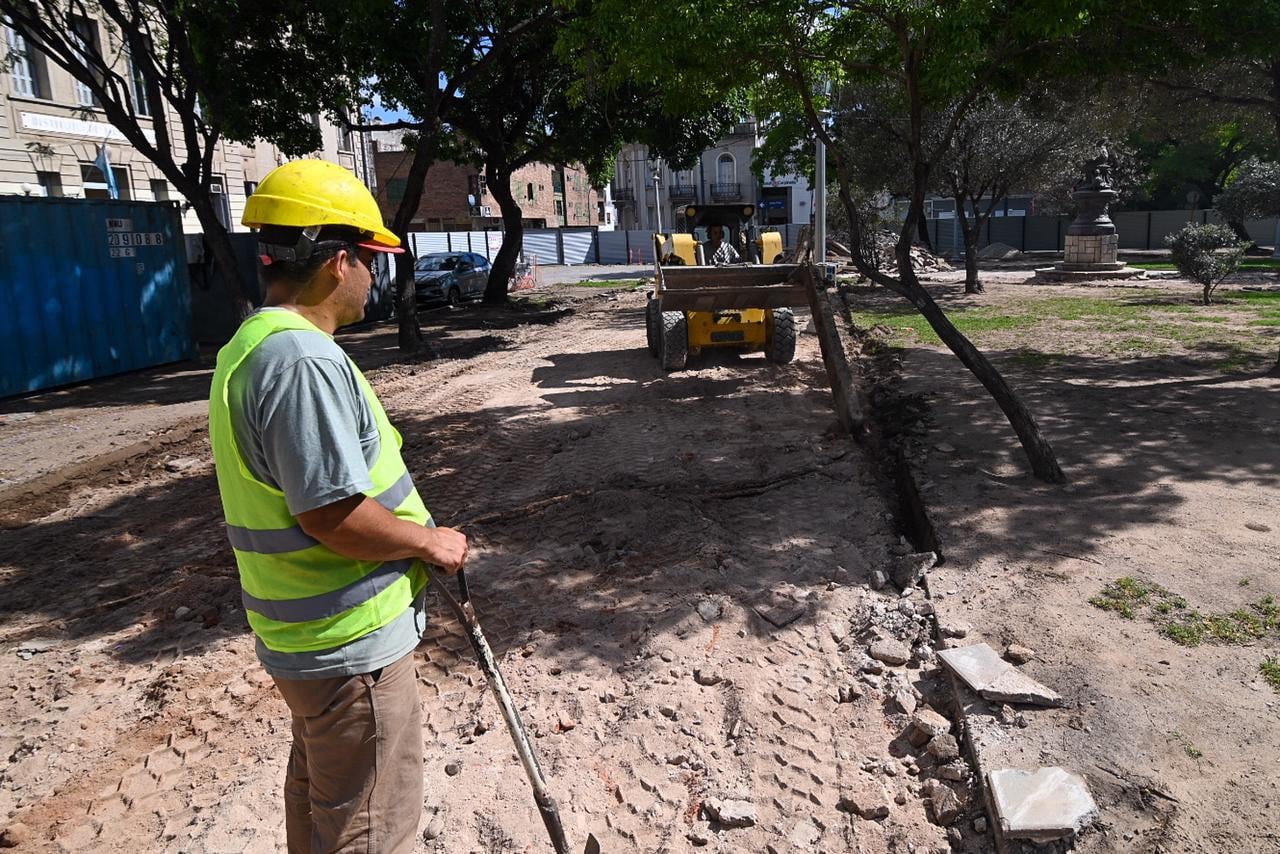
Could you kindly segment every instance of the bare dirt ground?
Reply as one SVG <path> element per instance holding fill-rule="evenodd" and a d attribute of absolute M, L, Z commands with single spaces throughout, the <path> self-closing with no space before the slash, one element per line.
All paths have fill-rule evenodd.
<path fill-rule="evenodd" d="M 900 550 L 869 462 L 836 428 L 816 343 L 805 335 L 794 365 L 768 366 L 760 356 L 705 357 L 684 373 L 664 377 L 644 349 L 642 293 L 584 300 L 574 316 L 515 325 L 481 312 L 459 315 L 441 360 L 391 364 L 393 333 L 371 334 L 365 345 L 372 380 L 406 440 L 405 455 L 428 505 L 443 524 L 463 524 L 478 542 L 469 573 L 478 610 L 576 840 L 593 830 L 608 851 L 985 851 L 990 840 L 971 829 L 978 812 L 962 766 L 947 767 L 902 738 L 908 709 L 925 700 L 946 709 L 919 592 L 904 604 L 867 588 L 871 572 Z M 253 657 L 203 434 L 198 434 L 0 509 L 0 808 L 2 841 L 21 850 L 227 852 L 281 850 L 284 835 L 279 792 L 288 745 L 287 711 Z M 458 627 L 433 605 L 434 622 L 419 651 L 427 792 L 420 851 L 485 852 L 549 850 L 505 730 Z M 937 809 L 921 793 L 926 780 L 970 801 L 949 830 L 931 821 Z M 756 815 L 752 827 L 707 821 L 706 801 L 743 800 Z M 890 635 L 915 648 L 905 668 L 871 661 L 867 643 Z"/>
<path fill-rule="evenodd" d="M 1212 637 L 1217 625 L 1192 616 L 1261 615 L 1268 596 L 1280 598 L 1280 379 L 1262 375 L 1276 356 L 1275 324 L 1249 324 L 1228 306 L 1188 318 L 1193 328 L 1220 313 L 1225 333 L 1256 336 L 1244 367 L 1222 360 L 1222 348 L 1206 337 L 1194 342 L 1162 328 L 1171 319 L 1124 316 L 1114 335 L 1137 342 L 1118 354 L 1107 335 L 1087 337 L 1076 324 L 1054 322 L 1049 302 L 1073 296 L 1148 305 L 1153 313 L 1194 298 L 1186 283 L 1163 282 L 1122 290 L 1030 286 L 988 276 L 988 295 L 966 298 L 953 283 L 929 286 L 950 312 L 980 305 L 990 318 L 1022 316 L 1042 305 L 1044 320 L 1015 329 L 989 324 L 984 349 L 1035 413 L 1071 481 L 1059 488 L 1031 480 L 1020 448 L 998 409 L 969 373 L 945 350 L 886 329 L 898 346 L 880 365 L 899 376 L 895 399 L 925 404 L 924 431 L 910 442 L 947 561 L 929 575 L 941 622 L 967 622 L 994 647 L 1016 641 L 1037 651 L 1025 670 L 1068 697 L 1067 709 L 1026 714 L 1027 729 L 992 728 L 996 764 L 1030 768 L 1058 764 L 1085 774 L 1102 809 L 1101 824 L 1078 844 L 1081 851 L 1171 852 L 1280 851 L 1280 694 L 1265 683 L 1259 667 L 1280 649 L 1275 630 L 1226 641 Z M 1089 603 L 1120 577 L 1166 590 L 1186 603 L 1162 614 L 1163 593 L 1135 605 L 1132 619 Z M 1210 630 L 1197 646 L 1179 645 L 1180 625 Z M 852 299 L 855 312 L 873 311 L 885 295 L 864 293 Z M 1228 636 L 1239 624 L 1234 616 L 1221 625 Z"/>

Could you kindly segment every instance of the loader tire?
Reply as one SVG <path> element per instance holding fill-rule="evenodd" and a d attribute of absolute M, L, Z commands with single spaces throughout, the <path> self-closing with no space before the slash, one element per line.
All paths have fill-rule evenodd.
<path fill-rule="evenodd" d="M 665 371 L 673 371 L 683 369 L 687 362 L 688 346 L 687 317 L 683 311 L 663 311 L 660 316 L 661 326 L 660 359 L 662 367 Z"/>
<path fill-rule="evenodd" d="M 658 299 L 650 298 L 646 307 L 646 330 L 648 350 L 651 355 L 656 357 L 660 355 L 661 343 L 661 331 L 662 325 L 660 303 Z"/>
<path fill-rule="evenodd" d="M 770 311 L 769 321 L 770 325 L 766 351 L 766 360 L 778 364 L 787 364 L 794 359 L 797 334 L 797 325 L 795 316 L 791 308 L 781 308 Z"/>

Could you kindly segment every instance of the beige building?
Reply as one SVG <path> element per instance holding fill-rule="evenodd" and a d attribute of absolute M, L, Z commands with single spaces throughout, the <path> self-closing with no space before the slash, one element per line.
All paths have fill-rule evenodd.
<path fill-rule="evenodd" d="M 146 201 L 180 200 L 159 169 L 134 149 L 96 106 L 92 92 L 48 59 L 7 24 L 0 22 L 0 194 L 81 198 L 108 198 L 108 182 L 96 163 L 104 145 L 120 198 Z M 231 230 L 237 230 L 246 199 L 267 172 L 287 159 L 271 144 L 249 146 L 223 141 L 214 153 L 214 194 L 222 199 L 222 218 Z M 371 149 L 364 134 L 351 133 L 318 117 L 324 146 L 312 155 L 349 167 L 367 183 L 373 182 Z M 168 105 L 149 105 L 140 86 L 134 92 L 136 111 L 146 129 L 153 109 L 169 109 Z M 109 30 L 98 21 L 87 19 L 85 37 L 101 45 Z M 202 231 L 194 213 L 184 208 L 184 229 L 190 233 Z M 114 53 L 121 54 L 120 70 L 125 79 L 135 79 L 125 53 L 117 48 Z M 180 124 L 170 123 L 181 134 Z"/>
<path fill-rule="evenodd" d="M 690 204 L 750 204 L 757 208 L 756 224 L 773 226 L 809 222 L 812 192 L 807 181 L 797 176 L 766 174 L 761 182 L 752 171 L 752 160 L 761 140 L 756 120 L 748 119 L 735 125 L 727 136 L 701 154 L 692 169 L 674 171 L 666 163 L 656 160 L 645 145 L 625 144 L 616 161 L 614 181 L 610 189 L 612 206 L 616 207 L 618 228 L 628 230 L 672 229 L 673 217 Z"/>

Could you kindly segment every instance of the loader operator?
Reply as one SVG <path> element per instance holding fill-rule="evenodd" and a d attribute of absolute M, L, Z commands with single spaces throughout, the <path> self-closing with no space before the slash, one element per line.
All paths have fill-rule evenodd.
<path fill-rule="evenodd" d="M 724 241 L 724 228 L 720 225 L 711 225 L 708 229 L 708 239 L 703 245 L 704 256 L 707 264 L 716 266 L 740 263 L 740 257 L 735 248 L 728 242 Z"/>
<path fill-rule="evenodd" d="M 336 328 L 360 320 L 371 288 L 374 253 L 398 253 L 399 239 L 386 229 L 374 197 L 350 171 L 330 162 L 300 159 L 270 172 L 247 202 L 242 223 L 257 230 L 265 306 L 247 318 L 218 355 L 210 399 L 210 435 L 228 534 L 238 564 L 243 603 L 259 657 L 291 711 L 293 743 L 283 784 L 288 851 L 299 852 L 410 852 L 423 806 L 421 709 L 413 653 L 423 633 L 427 563 L 453 575 L 467 559 L 468 541 L 460 531 L 435 527 L 400 455 L 401 439 L 363 375 L 332 338 Z"/>

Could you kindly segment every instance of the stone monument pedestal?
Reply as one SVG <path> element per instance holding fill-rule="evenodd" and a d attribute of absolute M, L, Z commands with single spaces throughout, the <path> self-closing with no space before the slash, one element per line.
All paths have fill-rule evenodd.
<path fill-rule="evenodd" d="M 1035 281 L 1060 283 L 1129 278 L 1141 275 L 1146 271 L 1129 267 L 1117 260 L 1118 246 L 1118 233 L 1107 212 L 1107 207 L 1119 194 L 1106 186 L 1077 189 L 1072 195 L 1078 204 L 1078 212 L 1065 237 L 1064 260 L 1053 267 L 1036 269 Z"/>

